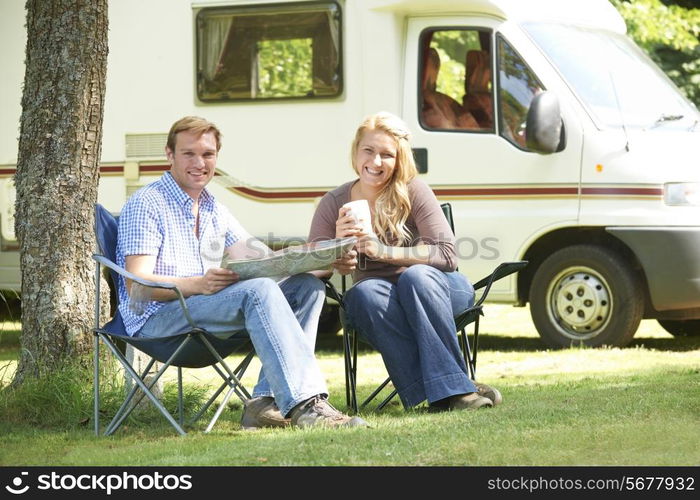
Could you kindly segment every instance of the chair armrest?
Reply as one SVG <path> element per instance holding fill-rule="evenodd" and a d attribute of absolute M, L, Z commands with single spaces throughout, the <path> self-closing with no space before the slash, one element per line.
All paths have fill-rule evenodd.
<path fill-rule="evenodd" d="M 493 283 L 509 275 L 521 271 L 528 263 L 528 261 L 516 261 L 512 262 L 506 262 L 502 263 L 488 276 L 478 281 L 474 285 L 474 289 L 478 290 L 485 287 L 485 289 L 480 298 L 476 303 L 475 306 L 482 304 L 488 294 Z"/>
<path fill-rule="evenodd" d="M 97 254 L 93 254 L 93 259 L 103 265 L 113 270 L 119 274 L 143 286 L 154 288 L 159 288 L 175 290 L 177 289 L 176 285 L 166 282 L 159 282 L 146 280 L 135 275 L 118 266 L 104 256 Z"/>
<path fill-rule="evenodd" d="M 167 282 L 160 282 L 143 279 L 127 271 L 104 256 L 99 254 L 93 254 L 92 256 L 95 261 L 108 268 L 144 287 L 166 289 L 171 290 L 176 293 L 177 298 L 180 303 L 184 315 L 188 322 L 193 328 L 198 328 L 197 327 L 190 314 L 183 295 L 182 293 L 175 284 Z"/>

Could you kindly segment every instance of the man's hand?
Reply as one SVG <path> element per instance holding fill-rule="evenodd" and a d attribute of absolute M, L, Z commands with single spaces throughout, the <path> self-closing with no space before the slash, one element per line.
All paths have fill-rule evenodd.
<path fill-rule="evenodd" d="M 342 257 L 333 262 L 332 266 L 342 275 L 346 275 L 352 272 L 356 268 L 358 263 L 357 256 L 357 252 L 353 249 L 344 254 Z"/>
<path fill-rule="evenodd" d="M 205 275 L 199 277 L 199 281 L 198 285 L 199 289 L 198 294 L 210 295 L 218 292 L 230 285 L 239 281 L 239 275 L 232 271 L 222 268 L 210 268 Z"/>

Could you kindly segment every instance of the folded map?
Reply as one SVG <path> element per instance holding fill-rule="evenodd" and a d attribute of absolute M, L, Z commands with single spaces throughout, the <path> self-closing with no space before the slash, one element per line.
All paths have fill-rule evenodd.
<path fill-rule="evenodd" d="M 290 246 L 263 258 L 235 260 L 226 255 L 222 258 L 221 267 L 237 272 L 241 280 L 260 277 L 280 278 L 314 270 L 328 270 L 333 262 L 353 247 L 357 240 L 354 236 L 348 238 L 326 240 L 307 244 Z"/>

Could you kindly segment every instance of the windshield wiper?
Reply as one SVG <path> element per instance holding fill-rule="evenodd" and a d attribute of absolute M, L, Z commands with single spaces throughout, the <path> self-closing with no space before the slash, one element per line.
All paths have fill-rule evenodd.
<path fill-rule="evenodd" d="M 652 126 L 648 128 L 654 128 L 666 122 L 675 121 L 681 120 L 685 116 L 681 114 L 674 115 L 670 114 L 663 113 L 660 117 L 656 119 Z"/>

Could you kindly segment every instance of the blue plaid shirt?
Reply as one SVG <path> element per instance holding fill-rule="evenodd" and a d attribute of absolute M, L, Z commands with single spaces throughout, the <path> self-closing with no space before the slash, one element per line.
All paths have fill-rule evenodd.
<path fill-rule="evenodd" d="M 205 189 L 199 197 L 199 240 L 194 233 L 195 218 L 192 212 L 194 200 L 179 187 L 170 173 L 166 172 L 161 179 L 142 188 L 129 198 L 120 215 L 116 258 L 118 266 L 125 267 L 125 257 L 129 255 L 151 255 L 157 257 L 153 274 L 165 276 L 184 277 L 203 275 L 210 268 L 219 266 L 225 249 L 247 234 L 235 218 Z M 119 278 L 119 308 L 128 334 L 134 336 L 151 316 L 165 303 L 138 298 L 138 287 L 132 287 L 132 298 L 128 296 L 124 278 Z"/>

